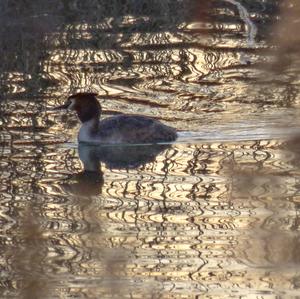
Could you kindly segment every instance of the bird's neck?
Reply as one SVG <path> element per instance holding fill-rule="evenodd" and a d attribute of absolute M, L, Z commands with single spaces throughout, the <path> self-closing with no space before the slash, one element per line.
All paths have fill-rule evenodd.
<path fill-rule="evenodd" d="M 83 122 L 79 131 L 78 138 L 79 142 L 92 142 L 93 140 L 93 136 L 97 133 L 99 126 L 99 119 L 97 118 L 91 118 L 91 119 L 84 122 Z"/>

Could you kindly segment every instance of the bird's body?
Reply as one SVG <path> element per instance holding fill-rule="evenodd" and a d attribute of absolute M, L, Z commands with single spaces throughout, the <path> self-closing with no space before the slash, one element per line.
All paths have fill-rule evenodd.
<path fill-rule="evenodd" d="M 173 141 L 178 137 L 175 129 L 149 117 L 138 115 L 122 114 L 100 120 L 101 108 L 94 94 L 86 93 L 80 93 L 69 97 L 65 105 L 58 107 L 75 110 L 82 124 L 78 134 L 78 142 L 99 143 L 106 143 L 110 144 L 119 143 L 130 143 L 134 144 L 143 143 L 160 143 Z"/>
<path fill-rule="evenodd" d="M 163 124 L 160 122 L 147 117 L 136 115 L 119 115 L 107 118 L 100 121 L 96 120 L 91 120 L 82 124 L 78 136 L 78 142 L 89 142 L 114 143 L 155 143 L 172 141 L 176 139 L 176 131 L 172 128 Z"/>

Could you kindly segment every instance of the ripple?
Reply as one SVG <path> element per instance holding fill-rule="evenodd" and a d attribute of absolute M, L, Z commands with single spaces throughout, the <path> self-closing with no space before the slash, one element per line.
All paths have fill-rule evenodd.
<path fill-rule="evenodd" d="M 65 3 L 41 1 L 32 6 L 0 4 L 3 13 L 0 52 L 4 58 L 1 67 L 0 138 L 1 172 L 0 217 L 1 269 L 0 290 L 2 297 L 105 298 L 202 298 L 247 297 L 297 296 L 299 259 L 298 214 L 299 173 L 298 134 L 298 74 L 297 47 L 278 33 L 298 21 L 284 4 L 281 10 L 271 1 L 201 1 L 150 1 L 114 0 L 99 4 L 92 1 Z M 130 167 L 120 167 L 108 162 L 115 148 L 99 158 L 95 173 L 85 172 L 80 160 L 76 138 L 79 123 L 72 113 L 61 114 L 50 109 L 76 91 L 98 92 L 103 109 L 103 117 L 123 113 L 148 115 L 176 127 L 179 132 L 178 140 L 159 151 L 144 163 L 137 163 Z M 276 40 L 278 52 L 271 49 Z M 293 11 L 296 16 L 297 6 L 295 1 Z"/>

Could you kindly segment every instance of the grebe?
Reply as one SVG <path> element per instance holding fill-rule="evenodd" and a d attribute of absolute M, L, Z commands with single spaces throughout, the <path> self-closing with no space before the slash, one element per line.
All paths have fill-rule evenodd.
<path fill-rule="evenodd" d="M 177 133 L 175 129 L 149 117 L 138 115 L 123 114 L 107 118 L 100 121 L 101 111 L 101 106 L 96 97 L 98 95 L 94 93 L 78 93 L 68 97 L 66 103 L 61 106 L 54 108 L 55 110 L 60 109 L 67 109 L 76 111 L 79 118 L 82 124 L 78 134 L 78 142 L 97 143 L 106 143 L 110 144 L 115 143 L 130 143 L 134 144 L 145 143 L 152 143 L 169 142 L 174 141 L 177 137 Z"/>

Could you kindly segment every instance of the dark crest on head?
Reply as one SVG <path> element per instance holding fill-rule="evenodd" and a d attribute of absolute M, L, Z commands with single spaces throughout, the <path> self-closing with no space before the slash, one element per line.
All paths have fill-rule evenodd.
<path fill-rule="evenodd" d="M 90 99 L 94 98 L 99 94 L 95 93 L 81 92 L 79 93 L 77 93 L 70 96 L 69 95 L 68 99 L 76 98 L 74 99 Z"/>
<path fill-rule="evenodd" d="M 74 102 L 69 104 L 73 107 L 71 108 L 76 111 L 81 122 L 85 122 L 90 120 L 91 119 L 100 117 L 101 109 L 101 107 L 96 97 L 98 95 L 95 93 L 79 93 L 69 96 L 68 101 L 72 101 L 75 100 Z"/>

